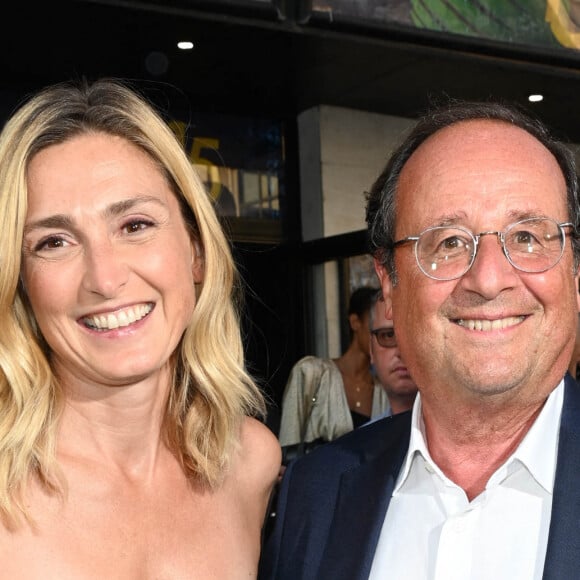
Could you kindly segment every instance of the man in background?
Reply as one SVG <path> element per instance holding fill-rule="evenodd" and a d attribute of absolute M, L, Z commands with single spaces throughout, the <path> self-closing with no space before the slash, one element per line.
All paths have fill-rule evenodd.
<path fill-rule="evenodd" d="M 371 306 L 369 323 L 371 336 L 370 347 L 370 357 L 375 375 L 388 396 L 390 408 L 384 416 L 396 414 L 412 409 L 417 392 L 417 388 L 407 368 L 402 359 L 397 343 L 393 321 L 386 317 L 386 306 L 380 290 L 374 298 Z"/>

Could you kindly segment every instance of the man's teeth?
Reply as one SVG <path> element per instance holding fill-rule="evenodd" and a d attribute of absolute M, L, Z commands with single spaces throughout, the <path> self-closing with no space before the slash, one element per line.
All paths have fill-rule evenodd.
<path fill-rule="evenodd" d="M 138 306 L 125 309 L 115 313 L 110 313 L 106 315 L 100 315 L 87 317 L 82 320 L 88 327 L 100 330 L 110 330 L 127 326 L 145 317 L 152 309 L 152 304 L 144 304 Z"/>
<path fill-rule="evenodd" d="M 517 317 L 510 317 L 494 320 L 484 320 L 478 319 L 474 320 L 460 319 L 457 320 L 457 324 L 471 330 L 486 331 L 502 329 L 518 324 L 524 320 L 524 316 L 519 316 Z"/>

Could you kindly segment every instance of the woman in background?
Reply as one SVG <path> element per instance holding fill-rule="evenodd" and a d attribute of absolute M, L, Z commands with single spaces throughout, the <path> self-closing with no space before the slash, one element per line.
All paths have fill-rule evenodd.
<path fill-rule="evenodd" d="M 336 359 L 307 356 L 298 361 L 292 369 L 283 395 L 279 439 L 282 447 L 315 441 L 322 442 L 331 441 L 382 414 L 388 409 L 388 397 L 371 372 L 369 316 L 376 288 L 362 287 L 353 291 L 349 301 L 348 316 L 350 331 L 350 342 L 346 351 Z"/>

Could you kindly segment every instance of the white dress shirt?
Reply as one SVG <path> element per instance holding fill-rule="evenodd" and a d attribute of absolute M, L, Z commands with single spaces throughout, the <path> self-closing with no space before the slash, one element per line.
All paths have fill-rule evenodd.
<path fill-rule="evenodd" d="M 557 453 L 557 447 L 564 388 L 562 381 L 552 393 L 532 426 L 514 453 L 490 478 L 483 492 L 470 502 L 462 489 L 446 477 L 432 460 L 425 441 L 419 394 L 413 407 L 410 447 L 397 481 L 382 529 L 368 580 L 541 580 L 548 538 Z"/>

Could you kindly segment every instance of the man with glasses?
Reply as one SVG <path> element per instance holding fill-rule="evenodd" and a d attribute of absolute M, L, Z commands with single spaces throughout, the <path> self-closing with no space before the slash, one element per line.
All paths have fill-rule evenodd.
<path fill-rule="evenodd" d="M 265 550 L 261 577 L 294 580 L 425 579 L 528 580 L 577 578 L 580 567 L 580 390 L 575 381 L 566 373 L 575 342 L 578 301 L 578 189 L 573 157 L 541 124 L 509 106 L 487 103 L 450 103 L 423 117 L 390 159 L 368 195 L 366 216 L 371 250 L 399 347 L 419 390 L 412 413 L 399 414 L 355 431 L 288 467 L 281 487 L 276 526 Z"/>
<path fill-rule="evenodd" d="M 397 343 L 393 321 L 386 317 L 386 307 L 381 291 L 373 299 L 370 311 L 369 322 L 371 336 L 370 347 L 370 358 L 376 377 L 387 395 L 389 402 L 389 410 L 384 416 L 396 414 L 412 409 L 417 392 L 417 388 L 401 356 Z"/>

